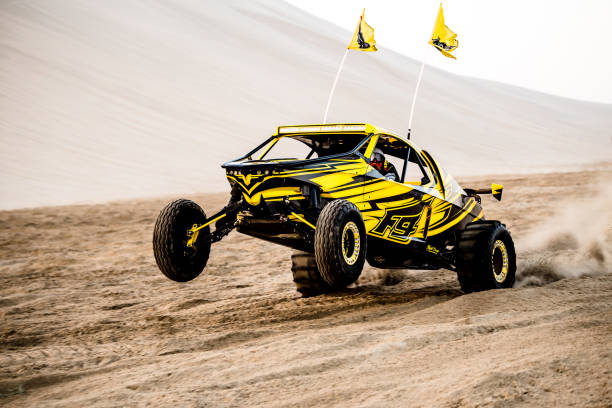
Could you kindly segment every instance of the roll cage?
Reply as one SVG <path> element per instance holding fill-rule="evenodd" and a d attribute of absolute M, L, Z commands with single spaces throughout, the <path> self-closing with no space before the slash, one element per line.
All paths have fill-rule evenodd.
<path fill-rule="evenodd" d="M 223 168 L 232 167 L 248 167 L 263 164 L 281 167 L 299 167 L 300 165 L 342 158 L 348 156 L 357 156 L 362 158 L 366 163 L 370 165 L 370 157 L 375 147 L 379 147 L 385 154 L 397 158 L 402 161 L 401 167 L 396 167 L 399 177 L 398 183 L 407 183 L 406 178 L 409 166 L 414 165 L 422 175 L 419 180 L 410 180 L 409 184 L 425 186 L 426 185 L 435 186 L 444 197 L 444 188 L 440 171 L 435 161 L 427 152 L 420 149 L 415 145 L 388 131 L 368 124 L 350 124 L 348 125 L 312 125 L 287 127 L 283 126 L 277 128 L 277 132 L 243 156 L 222 165 Z M 268 155 L 282 138 L 289 138 L 301 142 L 310 148 L 309 152 L 303 159 L 293 158 L 278 158 L 270 159 Z M 338 147 L 347 146 L 346 150 Z"/>

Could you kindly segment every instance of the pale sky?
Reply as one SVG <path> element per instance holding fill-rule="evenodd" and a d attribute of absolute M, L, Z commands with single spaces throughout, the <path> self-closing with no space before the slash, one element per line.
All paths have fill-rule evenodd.
<path fill-rule="evenodd" d="M 494 80 L 566 97 L 597 102 L 612 103 L 612 40 L 610 36 L 612 21 L 612 0 L 517 0 L 507 1 L 485 0 L 447 0 L 443 2 L 446 25 L 458 34 L 459 47 L 454 53 L 458 60 L 445 58 L 431 46 L 427 45 L 440 4 L 439 0 L 287 0 L 292 4 L 348 30 L 354 31 L 362 8 L 366 8 L 366 21 L 374 28 L 377 45 L 391 49 L 420 61 L 425 54 L 427 63 L 456 74 Z M 346 39 L 348 45 L 350 33 Z"/>

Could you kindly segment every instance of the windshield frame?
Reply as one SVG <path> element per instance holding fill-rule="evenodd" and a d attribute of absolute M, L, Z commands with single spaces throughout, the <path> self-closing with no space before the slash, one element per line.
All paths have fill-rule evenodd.
<path fill-rule="evenodd" d="M 281 138 L 290 137 L 309 135 L 329 135 L 334 133 L 319 133 L 314 132 L 305 134 L 299 133 L 276 135 L 271 136 L 246 154 L 236 159 L 224 164 L 223 167 L 230 164 L 235 165 L 259 164 L 272 162 L 277 159 L 265 159 L 265 155 L 270 151 Z M 314 158 L 309 158 L 312 154 L 314 150 L 310 152 L 307 158 L 303 159 L 294 159 L 282 162 L 285 163 L 289 163 L 309 161 L 317 161 L 331 159 L 346 156 L 354 153 L 366 143 L 370 140 L 373 135 L 372 133 L 366 134 L 360 132 L 348 133 L 357 136 L 362 136 L 362 138 L 353 149 L 345 152 Z M 252 156 L 262 149 L 264 149 L 262 154 L 259 159 L 253 159 Z M 309 145 L 300 140 L 296 139 L 301 142 L 308 146 Z M 266 148 L 269 143 L 271 145 Z"/>

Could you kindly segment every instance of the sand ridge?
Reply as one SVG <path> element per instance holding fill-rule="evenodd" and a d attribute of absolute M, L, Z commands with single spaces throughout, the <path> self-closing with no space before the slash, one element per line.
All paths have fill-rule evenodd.
<path fill-rule="evenodd" d="M 154 2 L 22 0 L 0 2 L 0 197 L 0 209 L 108 201 L 121 198 L 153 197 L 172 193 L 225 191 L 228 187 L 219 164 L 237 158 L 266 139 L 278 125 L 320 123 L 334 76 L 351 33 L 280 1 L 264 0 L 189 1 L 173 0 Z M 415 111 L 412 137 L 455 176 L 578 169 L 584 164 L 611 160 L 612 106 L 564 99 L 498 83 L 458 76 L 427 66 Z M 382 43 L 377 53 L 349 53 L 329 114 L 329 122 L 352 123 L 370 122 L 405 136 L 410 107 L 420 63 L 386 49 Z M 532 62 L 516 60 L 517 65 Z"/>

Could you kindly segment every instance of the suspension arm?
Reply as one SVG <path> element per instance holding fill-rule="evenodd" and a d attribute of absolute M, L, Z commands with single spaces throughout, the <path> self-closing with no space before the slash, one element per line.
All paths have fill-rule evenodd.
<path fill-rule="evenodd" d="M 218 242 L 234 228 L 235 224 L 235 219 L 242 204 L 242 200 L 229 204 L 221 210 L 206 220 L 201 225 L 195 224 L 192 227 L 187 233 L 189 239 L 186 244 L 187 247 L 192 247 L 198 238 L 200 230 L 215 222 L 227 217 L 234 218 L 233 220 L 228 222 L 223 228 L 217 229 L 209 235 L 207 237 L 211 243 Z"/>

